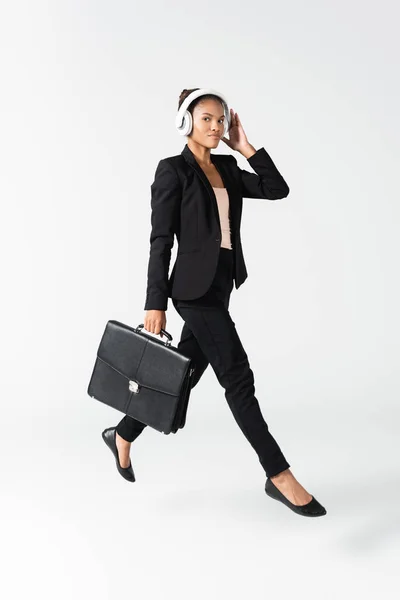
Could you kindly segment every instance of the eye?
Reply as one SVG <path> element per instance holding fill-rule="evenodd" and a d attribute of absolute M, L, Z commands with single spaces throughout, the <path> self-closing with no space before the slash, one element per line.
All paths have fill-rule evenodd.
<path fill-rule="evenodd" d="M 224 122 L 224 118 L 222 118 L 218 120 L 221 121 L 223 123 Z M 208 119 L 211 117 L 206 117 L 208 116 L 204 117 L 204 119 Z"/>

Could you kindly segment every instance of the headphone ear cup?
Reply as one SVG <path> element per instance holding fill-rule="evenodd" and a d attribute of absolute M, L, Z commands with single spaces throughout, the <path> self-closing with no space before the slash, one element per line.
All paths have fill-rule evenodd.
<path fill-rule="evenodd" d="M 186 112 L 185 110 L 185 118 L 184 116 L 185 122 L 185 134 L 183 135 L 188 135 L 192 132 L 192 128 L 193 124 L 192 114 L 187 110 Z"/>
<path fill-rule="evenodd" d="M 179 134 L 183 136 L 185 135 L 189 135 L 192 130 L 192 117 L 191 113 L 187 110 L 183 113 L 182 118 L 181 124 L 179 127 L 176 122 L 176 124 Z"/>
<path fill-rule="evenodd" d="M 230 125 L 230 112 L 228 107 L 226 107 L 225 114 L 224 125 L 224 129 L 223 136 L 226 137 L 228 133 Z"/>

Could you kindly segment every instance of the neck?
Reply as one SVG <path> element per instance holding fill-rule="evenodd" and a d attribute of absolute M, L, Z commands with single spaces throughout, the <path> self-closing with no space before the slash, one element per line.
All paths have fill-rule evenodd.
<path fill-rule="evenodd" d="M 208 166 L 212 165 L 211 156 L 211 149 L 204 146 L 188 138 L 187 144 L 189 148 L 194 155 L 198 163 L 203 165 Z"/>

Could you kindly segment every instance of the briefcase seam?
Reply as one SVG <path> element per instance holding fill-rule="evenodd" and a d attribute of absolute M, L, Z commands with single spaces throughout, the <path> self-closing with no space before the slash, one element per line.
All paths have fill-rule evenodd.
<path fill-rule="evenodd" d="M 140 367 L 145 351 L 148 345 L 149 341 L 147 341 L 144 345 L 143 351 L 137 368 L 136 373 L 136 378 Z M 145 385 L 144 387 L 146 387 Z"/>
<path fill-rule="evenodd" d="M 98 356 L 98 359 L 105 364 L 121 375 L 129 381 L 130 378 L 115 367 L 106 361 L 102 358 Z M 165 394 L 172 396 L 175 396 L 176 394 L 165 391 L 158 388 L 153 387 L 140 383 L 141 386 L 147 389 L 148 389 Z"/>

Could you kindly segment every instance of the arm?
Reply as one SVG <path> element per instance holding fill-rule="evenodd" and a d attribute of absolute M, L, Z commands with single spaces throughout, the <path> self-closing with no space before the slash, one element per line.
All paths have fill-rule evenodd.
<path fill-rule="evenodd" d="M 151 188 L 151 221 L 150 250 L 148 267 L 146 300 L 144 310 L 167 310 L 168 298 L 168 275 L 172 248 L 174 241 L 174 235 L 179 226 L 179 221 L 181 197 L 181 188 L 177 173 L 167 159 L 162 159 L 158 164 L 155 174 L 155 178 Z"/>
<path fill-rule="evenodd" d="M 289 187 L 275 165 L 265 148 L 261 147 L 254 153 L 246 157 L 250 165 L 257 173 L 252 173 L 242 169 L 237 164 L 236 158 L 233 157 L 240 173 L 242 197 L 269 199 L 273 200 L 286 197 L 289 193 Z"/>

